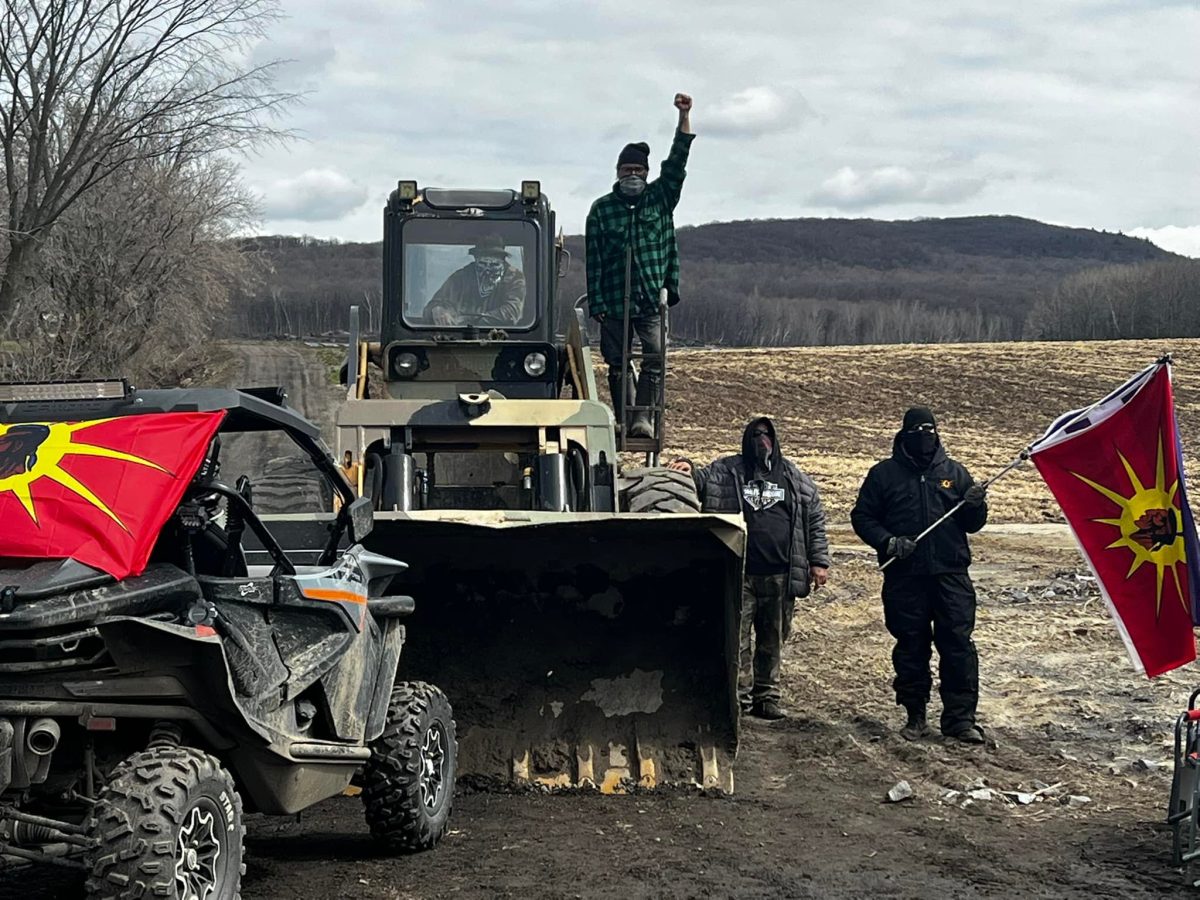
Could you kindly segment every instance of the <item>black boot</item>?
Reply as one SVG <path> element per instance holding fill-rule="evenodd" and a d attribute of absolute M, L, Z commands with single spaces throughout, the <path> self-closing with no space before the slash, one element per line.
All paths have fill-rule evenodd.
<path fill-rule="evenodd" d="M 772 699 L 764 699 L 755 702 L 752 708 L 751 714 L 755 716 L 766 720 L 775 721 L 786 718 L 787 714 L 783 710 L 778 700 Z"/>
<path fill-rule="evenodd" d="M 924 704 L 906 705 L 907 715 L 907 720 L 900 732 L 901 736 L 910 741 L 915 741 L 927 735 L 929 731 L 926 719 L 926 709 Z"/>

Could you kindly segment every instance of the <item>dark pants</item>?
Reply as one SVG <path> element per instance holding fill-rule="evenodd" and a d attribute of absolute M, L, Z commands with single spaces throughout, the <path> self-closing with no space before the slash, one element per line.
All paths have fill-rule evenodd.
<path fill-rule="evenodd" d="M 895 676 L 894 685 L 897 703 L 904 706 L 923 705 L 929 700 L 931 685 L 931 645 L 936 646 L 939 657 L 940 694 L 942 699 L 941 730 L 950 733 L 975 722 L 978 699 L 978 660 L 975 646 L 971 638 L 975 620 L 976 598 L 972 583 L 966 572 L 933 576 L 913 575 L 890 575 L 885 578 L 882 592 L 886 627 L 896 641 L 893 653 Z"/>
<path fill-rule="evenodd" d="M 789 593 L 789 574 L 761 576 L 746 575 L 743 585 L 738 684 L 739 703 L 747 709 L 753 701 L 779 700 L 782 647 L 790 635 L 795 599 Z M 754 647 L 752 652 L 752 630 Z"/>
<path fill-rule="evenodd" d="M 601 354 L 608 367 L 608 379 L 615 415 L 618 423 L 627 424 L 624 415 L 624 407 L 629 398 L 634 398 L 637 406 L 650 406 L 657 399 L 662 379 L 662 366 L 661 315 L 630 317 L 629 344 L 625 351 L 632 351 L 634 336 L 639 339 L 643 353 L 656 355 L 658 359 L 650 358 L 642 360 L 641 377 L 636 377 L 631 367 L 627 383 L 627 398 L 619 401 L 622 351 L 622 341 L 624 334 L 623 316 L 617 315 L 608 315 L 601 324 Z"/>

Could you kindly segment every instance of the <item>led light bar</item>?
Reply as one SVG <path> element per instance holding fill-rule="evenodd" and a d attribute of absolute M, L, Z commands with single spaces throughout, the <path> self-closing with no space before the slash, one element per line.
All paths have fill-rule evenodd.
<path fill-rule="evenodd" d="M 12 383 L 0 383 L 0 403 L 125 399 L 130 395 L 130 388 L 127 381 L 119 380 Z"/>

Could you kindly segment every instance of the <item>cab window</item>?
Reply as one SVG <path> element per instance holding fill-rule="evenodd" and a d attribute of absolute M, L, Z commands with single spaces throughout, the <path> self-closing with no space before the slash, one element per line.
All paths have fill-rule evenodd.
<path fill-rule="evenodd" d="M 535 325 L 537 278 L 535 225 L 524 221 L 412 219 L 404 224 L 402 232 L 402 305 L 404 324 L 410 327 L 442 330 L 471 328 L 525 330 Z"/>

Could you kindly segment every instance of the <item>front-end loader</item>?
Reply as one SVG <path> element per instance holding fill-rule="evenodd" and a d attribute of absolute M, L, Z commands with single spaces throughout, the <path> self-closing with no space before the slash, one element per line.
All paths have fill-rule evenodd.
<path fill-rule="evenodd" d="M 454 704 L 460 735 L 459 771 L 463 776 L 557 787 L 592 786 L 607 792 L 677 783 L 732 792 L 738 721 L 736 679 L 744 532 L 740 517 L 701 514 L 691 478 L 654 465 L 663 442 L 662 392 L 651 409 L 655 435 L 628 440 L 599 396 L 580 305 L 558 304 L 558 283 L 569 263 L 549 201 L 534 181 L 517 190 L 419 190 L 415 182 L 401 182 L 385 208 L 382 324 L 379 342 L 359 340 L 356 311 L 345 373 L 347 399 L 337 415 L 337 453 L 362 462 L 360 491 L 374 500 L 375 522 L 368 548 L 401 555 L 409 565 L 401 588 L 418 600 L 400 676 L 438 682 Z M 645 453 L 647 466 L 622 472 L 618 450 Z"/>

